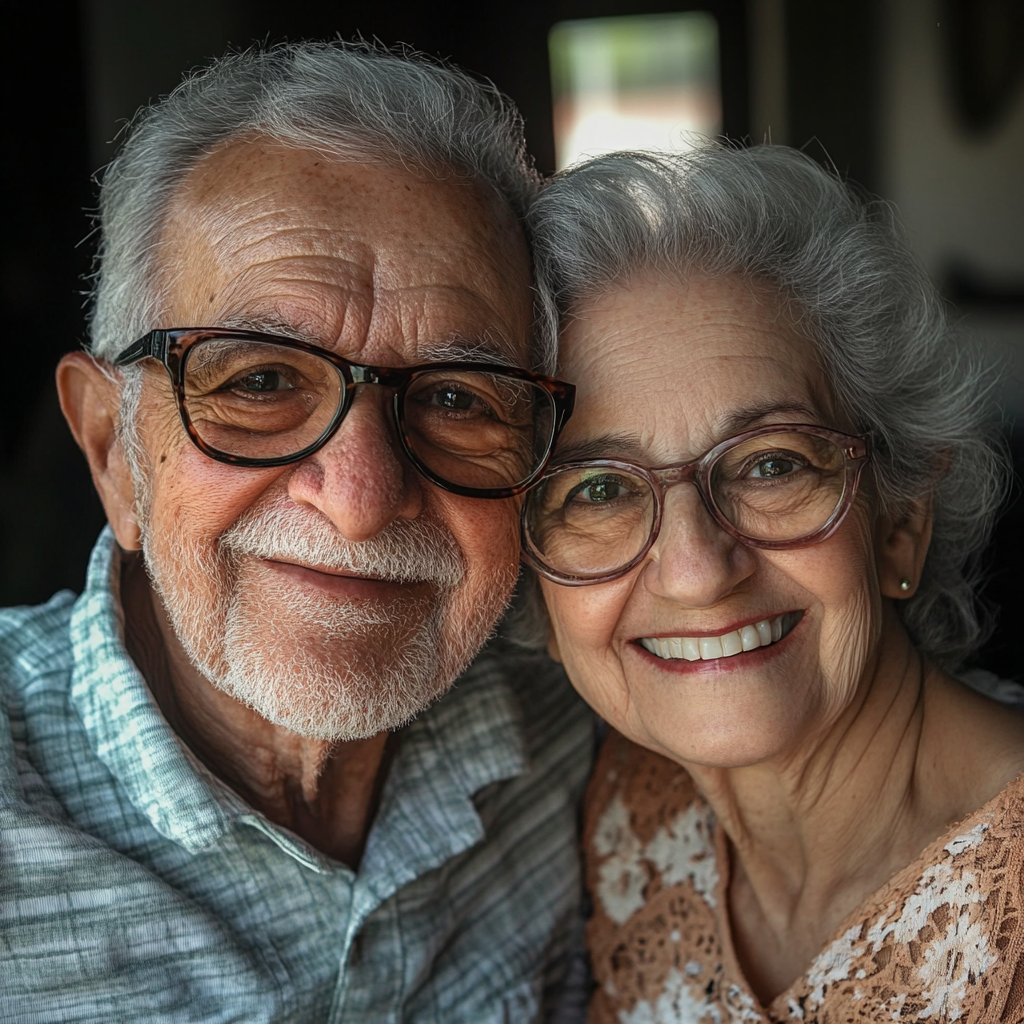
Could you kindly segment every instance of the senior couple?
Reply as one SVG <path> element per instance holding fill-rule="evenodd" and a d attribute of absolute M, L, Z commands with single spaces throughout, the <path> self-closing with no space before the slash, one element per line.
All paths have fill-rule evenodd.
<path fill-rule="evenodd" d="M 90 350 L 66 356 L 57 375 L 62 407 L 108 513 L 82 595 L 1 613 L 0 1017 L 5 1021 L 571 1021 L 668 1022 L 1024 1019 L 1021 814 L 1024 726 L 1013 686 L 976 673 L 968 686 L 951 674 L 979 642 L 973 568 L 1004 490 L 1006 461 L 985 426 L 981 371 L 955 347 L 942 306 L 882 205 L 867 204 L 797 153 L 772 147 L 599 158 L 541 185 L 526 162 L 517 115 L 500 96 L 456 70 L 362 46 L 302 44 L 226 57 L 142 115 L 102 183 L 100 256 Z M 524 602 L 539 646 L 489 639 L 513 592 L 521 550 L 529 567 Z M 594 720 L 555 664 L 609 727 L 593 767 Z M 580 838 L 592 911 L 584 928 Z"/>

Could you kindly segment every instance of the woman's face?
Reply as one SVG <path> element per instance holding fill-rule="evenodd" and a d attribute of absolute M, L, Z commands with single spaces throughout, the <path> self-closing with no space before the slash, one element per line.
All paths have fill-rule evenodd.
<path fill-rule="evenodd" d="M 742 545 L 719 528 L 706 511 L 694 486 L 683 483 L 667 491 L 661 533 L 646 559 L 624 579 L 575 589 L 541 581 L 552 624 L 552 649 L 583 696 L 611 725 L 635 741 L 683 762 L 730 768 L 789 756 L 835 721 L 853 701 L 876 648 L 882 620 L 877 568 L 886 551 L 867 496 L 860 496 L 838 531 L 822 543 L 786 551 L 764 551 Z M 562 339 L 562 375 L 578 384 L 577 408 L 559 444 L 560 457 L 619 457 L 651 467 L 693 459 L 729 436 L 772 423 L 812 423 L 851 432 L 855 425 L 837 419 L 811 345 L 792 328 L 770 292 L 749 281 L 735 278 L 696 278 L 687 282 L 654 277 L 609 291 L 580 309 Z M 643 646 L 643 640 L 717 637 L 782 615 L 792 627 L 779 641 L 728 657 L 694 661 L 660 657 Z"/>

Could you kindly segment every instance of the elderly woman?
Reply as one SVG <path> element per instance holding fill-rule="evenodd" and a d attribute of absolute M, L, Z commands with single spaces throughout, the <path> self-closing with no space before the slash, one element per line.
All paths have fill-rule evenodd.
<path fill-rule="evenodd" d="M 591 1021 L 1024 1021 L 1024 716 L 965 685 L 952 674 L 982 638 L 972 593 L 975 562 L 1005 488 L 1005 460 L 985 429 L 982 375 L 952 339 L 940 300 L 902 241 L 887 207 L 860 199 L 798 152 L 763 146 L 748 150 L 709 148 L 684 156 L 617 155 L 592 161 L 553 180 L 533 212 L 541 289 L 561 323 L 561 371 L 579 387 L 576 407 L 555 462 L 524 508 L 524 545 L 540 581 L 550 620 L 550 648 L 582 695 L 610 725 L 588 796 L 585 846 L 594 911 L 588 938 L 597 985 Z"/>

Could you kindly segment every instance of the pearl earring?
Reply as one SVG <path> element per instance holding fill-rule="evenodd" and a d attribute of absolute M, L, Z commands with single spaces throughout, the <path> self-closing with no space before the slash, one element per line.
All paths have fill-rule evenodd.
<path fill-rule="evenodd" d="M 902 592 L 906 592 L 910 590 L 911 586 L 910 579 L 904 578 L 899 581 L 899 588 Z"/>

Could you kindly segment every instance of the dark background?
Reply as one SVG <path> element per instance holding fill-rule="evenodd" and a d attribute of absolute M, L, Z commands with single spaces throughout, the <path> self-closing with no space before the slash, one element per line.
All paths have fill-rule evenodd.
<path fill-rule="evenodd" d="M 1024 5 L 1014 0 L 713 0 L 703 3 L 639 0 L 488 1 L 479 4 L 236 0 L 5 2 L 0 10 L 5 50 L 2 116 L 4 226 L 0 236 L 0 296 L 3 306 L 5 388 L 0 406 L 0 604 L 39 602 L 61 587 L 81 588 L 87 554 L 104 519 L 84 464 L 60 417 L 51 379 L 59 357 L 85 342 L 85 291 L 93 251 L 88 213 L 95 200 L 94 175 L 114 153 L 116 132 L 138 107 L 174 87 L 183 72 L 226 50 L 265 40 L 361 35 L 443 56 L 491 79 L 515 100 L 526 119 L 528 141 L 541 171 L 554 167 L 547 33 L 561 19 L 704 9 L 719 19 L 725 135 L 803 145 L 864 187 L 898 202 L 923 260 L 964 318 L 965 327 L 1003 362 L 998 394 L 1008 438 L 1024 467 L 1024 437 L 1013 428 L 1024 408 Z M 1024 510 L 1018 501 L 1009 506 L 989 557 L 991 576 L 985 599 L 1002 606 L 1001 628 L 981 656 L 983 666 L 1024 679 L 1024 666 L 1012 639 L 1019 612 L 1024 552 L 1018 541 Z"/>

